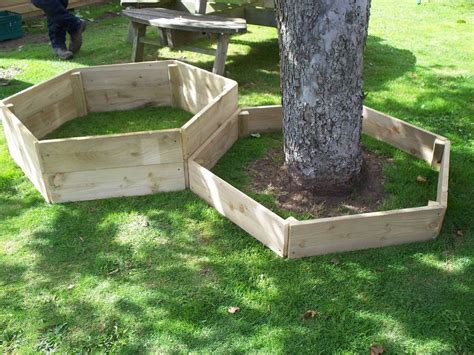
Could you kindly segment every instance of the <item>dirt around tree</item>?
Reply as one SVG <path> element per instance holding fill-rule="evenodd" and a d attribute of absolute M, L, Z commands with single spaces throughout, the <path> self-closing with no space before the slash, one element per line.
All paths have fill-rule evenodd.
<path fill-rule="evenodd" d="M 384 184 L 383 165 L 389 161 L 383 157 L 363 149 L 363 167 L 360 181 L 351 193 L 338 196 L 312 193 L 311 189 L 295 188 L 295 184 L 291 184 L 287 168 L 284 162 L 284 155 L 282 149 L 269 149 L 264 157 L 248 166 L 247 171 L 250 178 L 249 188 L 255 193 L 268 193 L 274 196 L 277 202 L 277 207 L 281 209 L 295 212 L 317 218 L 371 212 L 376 211 L 378 206 L 384 201 Z"/>

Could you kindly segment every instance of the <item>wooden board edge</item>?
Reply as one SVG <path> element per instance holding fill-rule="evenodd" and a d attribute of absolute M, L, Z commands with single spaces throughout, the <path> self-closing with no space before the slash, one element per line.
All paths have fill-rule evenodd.
<path fill-rule="evenodd" d="M 197 162 L 190 159 L 188 162 L 189 164 L 190 178 L 190 189 L 218 211 L 222 215 L 230 220 L 251 235 L 278 255 L 284 258 L 286 249 L 285 240 L 285 234 L 288 227 L 287 222 L 279 216 L 248 196 L 244 193 L 217 176 Z M 192 175 L 196 174 L 203 177 L 203 173 L 209 176 L 234 194 L 245 200 L 250 202 L 266 213 L 270 215 L 273 221 L 276 221 L 283 232 L 281 243 L 278 240 L 272 244 L 273 243 L 266 243 L 258 237 L 250 232 L 243 224 L 236 221 L 219 208 L 212 199 L 208 199 L 206 195 L 200 191 L 198 187 L 193 182 Z M 219 194 L 222 195 L 222 189 Z"/>
<path fill-rule="evenodd" d="M 444 147 L 440 165 L 438 178 L 437 197 L 436 201 L 440 203 L 442 206 L 447 207 L 448 203 L 448 193 L 449 179 L 450 159 L 451 141 L 444 141 Z"/>
<path fill-rule="evenodd" d="M 207 169 L 211 169 L 218 161 L 238 139 L 238 115 L 241 110 L 238 109 L 210 136 L 188 159 L 195 161 L 199 164 Z M 209 161 L 205 165 L 204 162 L 208 154 L 209 150 L 218 149 L 214 146 L 218 146 L 224 142 L 224 143 L 219 152 Z M 232 125 L 235 125 L 235 134 L 226 135 L 225 132 L 228 128 L 232 130 Z"/>
<path fill-rule="evenodd" d="M 376 212 L 353 215 L 324 218 L 311 220 L 301 221 L 293 220 L 289 221 L 289 241 L 288 258 L 294 259 L 304 257 L 359 250 L 383 247 L 435 239 L 440 233 L 446 209 L 447 208 L 437 203 L 427 206 L 410 208 L 380 212 Z M 323 225 L 340 222 L 350 222 L 352 226 L 361 225 L 366 225 L 365 217 L 369 217 L 380 216 L 382 221 L 384 216 L 397 217 L 403 218 L 403 215 L 410 214 L 424 213 L 425 212 L 433 215 L 434 222 L 430 224 L 430 230 L 426 230 L 420 238 L 420 236 L 407 240 L 406 238 L 400 239 L 389 238 L 389 242 L 379 243 L 376 236 L 372 238 L 373 245 L 369 246 L 354 246 L 352 240 L 347 239 L 347 243 L 333 250 L 313 253 L 308 252 L 304 254 L 300 251 L 295 254 L 292 249 L 292 245 L 294 242 L 293 236 L 297 227 L 303 226 L 308 227 Z M 362 244 L 367 243 L 365 240 Z M 374 245 L 380 243 L 381 245 Z"/>

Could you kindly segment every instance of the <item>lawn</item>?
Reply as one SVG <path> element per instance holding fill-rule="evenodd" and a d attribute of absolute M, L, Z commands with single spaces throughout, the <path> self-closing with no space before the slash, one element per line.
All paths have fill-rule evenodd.
<path fill-rule="evenodd" d="M 162 352 L 369 353 L 371 346 L 382 346 L 387 353 L 472 353 L 474 349 L 474 245 L 472 229 L 474 210 L 474 79 L 474 6 L 470 0 L 431 0 L 417 6 L 415 0 L 373 0 L 364 72 L 367 105 L 452 139 L 451 173 L 448 211 L 440 237 L 430 242 L 294 260 L 280 258 L 216 212 L 190 191 L 48 206 L 10 158 L 3 135 L 0 131 L 0 352 Z M 123 18 L 109 16 L 119 11 L 117 3 L 80 9 L 81 17 L 94 20 L 86 31 L 84 48 L 71 63 L 56 60 L 46 42 L 32 43 L 0 53 L 0 70 L 19 71 L 9 85 L 0 87 L 1 99 L 65 70 L 80 66 L 125 62 L 130 58 L 131 45 L 126 42 L 127 24 Z M 278 46 L 275 29 L 250 26 L 248 33 L 232 37 L 225 75 L 238 81 L 241 106 L 279 104 Z M 432 196 L 436 173 L 402 153 L 366 139 L 368 147 L 393 157 L 394 164 L 386 168 L 388 208 L 424 203 Z M 240 167 L 262 154 L 267 145 L 278 144 L 279 137 L 270 135 L 257 139 L 240 140 L 215 169 L 227 180 L 237 185 L 246 183 Z M 206 69 L 212 68 L 213 57 L 187 52 L 186 47 L 174 50 L 146 48 L 146 58 L 180 58 Z M 415 184 L 417 175 L 427 176 L 426 187 Z M 26 30 L 32 33 L 42 31 L 42 22 Z M 240 307 L 240 313 L 229 314 L 228 307 Z M 310 309 L 315 317 L 304 317 Z M 209 46 L 205 40 L 198 45 Z"/>

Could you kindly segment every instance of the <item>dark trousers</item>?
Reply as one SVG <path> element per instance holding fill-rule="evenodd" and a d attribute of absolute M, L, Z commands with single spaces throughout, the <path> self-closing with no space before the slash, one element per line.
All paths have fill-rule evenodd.
<path fill-rule="evenodd" d="M 31 0 L 32 4 L 42 10 L 47 15 L 48 31 L 49 37 L 53 48 L 59 48 L 66 49 L 66 32 L 71 34 L 77 31 L 82 21 L 67 10 L 68 0 Z"/>

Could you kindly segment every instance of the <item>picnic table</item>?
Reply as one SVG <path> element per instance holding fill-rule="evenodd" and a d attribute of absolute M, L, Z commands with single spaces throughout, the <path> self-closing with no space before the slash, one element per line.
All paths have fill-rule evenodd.
<path fill-rule="evenodd" d="M 143 61 L 144 43 L 153 44 L 145 36 L 147 26 L 157 27 L 161 32 L 162 44 L 167 46 L 166 33 L 167 30 L 177 30 L 217 34 L 217 48 L 215 52 L 215 60 L 212 72 L 223 76 L 230 35 L 236 33 L 242 33 L 246 31 L 247 25 L 245 19 L 220 17 L 200 14 L 192 14 L 185 12 L 161 8 L 145 8 L 143 9 L 129 9 L 123 10 L 123 14 L 130 20 L 133 27 L 133 38 L 132 61 L 136 62 Z"/>

